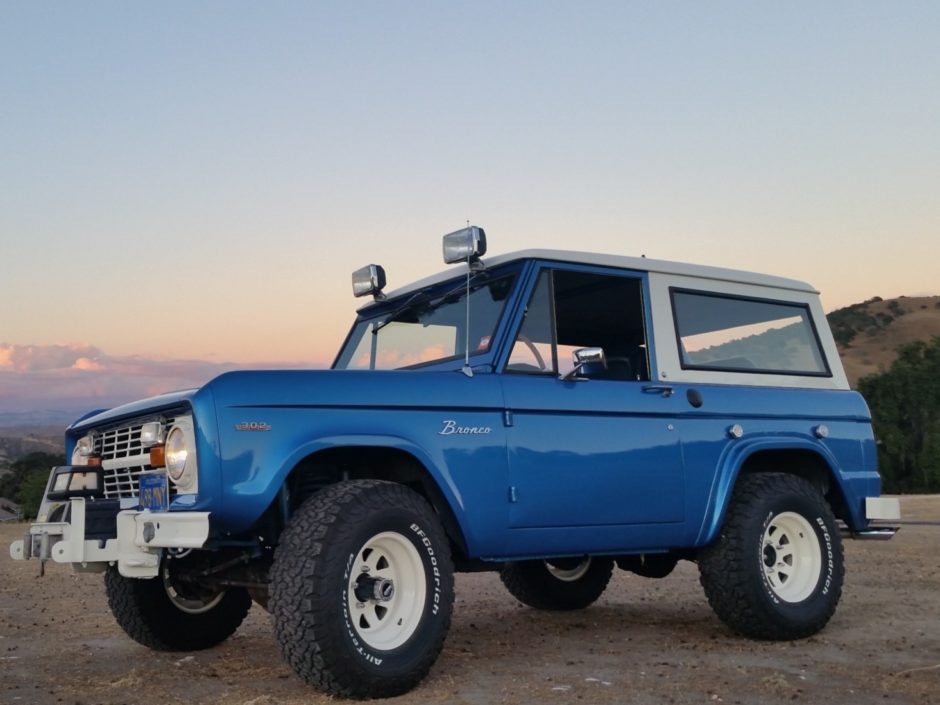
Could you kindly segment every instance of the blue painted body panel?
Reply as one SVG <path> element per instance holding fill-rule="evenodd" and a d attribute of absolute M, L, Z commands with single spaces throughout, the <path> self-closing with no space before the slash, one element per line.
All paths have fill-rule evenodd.
<path fill-rule="evenodd" d="M 864 498 L 881 492 L 869 411 L 856 392 L 708 385 L 671 384 L 673 394 L 665 395 L 641 381 L 562 381 L 551 375 L 500 373 L 541 263 L 527 262 L 515 268 L 520 274 L 488 354 L 474 356 L 474 377 L 461 374 L 462 361 L 452 359 L 413 370 L 385 371 L 304 370 L 228 372 L 199 389 L 160 396 L 91 415 L 73 424 L 67 432 L 68 452 L 83 433 L 131 418 L 188 407 L 194 414 L 199 469 L 199 495 L 179 498 L 170 509 L 209 511 L 214 532 L 234 536 L 248 532 L 274 500 L 292 469 L 311 454 L 337 447 L 384 447 L 409 453 L 426 469 L 448 503 L 464 537 L 469 557 L 493 560 L 592 553 L 657 552 L 705 545 L 716 536 L 741 465 L 756 452 L 775 449 L 809 450 L 824 459 L 847 501 L 850 528 L 865 528 Z M 703 404 L 695 409 L 686 398 L 689 388 L 701 394 Z M 743 426 L 744 437 L 733 440 L 726 431 L 733 423 Z M 478 432 L 442 434 L 450 424 Z M 828 426 L 829 436 L 821 439 L 813 432 L 820 423 Z M 268 430 L 239 430 L 237 426 L 253 423 Z"/>
<path fill-rule="evenodd" d="M 409 452 L 425 466 L 453 509 L 469 544 L 489 547 L 499 544 L 506 521 L 506 440 L 498 376 L 480 373 L 471 379 L 458 372 L 285 371 L 281 372 L 232 372 L 218 378 L 209 384 L 216 400 L 222 450 L 223 483 L 219 504 L 213 508 L 218 521 L 232 533 L 247 529 L 273 499 L 287 474 L 301 459 L 319 450 L 338 447 L 389 447 Z M 461 425 L 491 429 L 486 435 L 438 435 L 448 419 Z M 234 427 L 241 422 L 263 419 L 272 429 L 266 432 L 240 432 Z"/>

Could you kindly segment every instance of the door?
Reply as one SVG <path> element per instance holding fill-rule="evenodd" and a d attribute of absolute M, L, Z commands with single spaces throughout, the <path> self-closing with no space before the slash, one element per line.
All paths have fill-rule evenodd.
<path fill-rule="evenodd" d="M 510 527 L 517 529 L 532 529 L 677 524 L 684 520 L 684 472 L 675 418 L 678 400 L 650 382 L 642 277 L 604 273 L 584 268 L 543 269 L 532 293 L 502 377 L 508 424 L 508 459 L 510 475 Z M 558 377 L 572 370 L 571 354 L 575 349 L 603 347 L 607 360 L 606 369 L 586 369 L 563 380 Z"/>

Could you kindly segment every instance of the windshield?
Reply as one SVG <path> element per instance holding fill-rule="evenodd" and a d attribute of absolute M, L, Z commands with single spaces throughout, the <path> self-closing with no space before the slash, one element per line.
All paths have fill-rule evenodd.
<path fill-rule="evenodd" d="M 487 352 L 515 277 L 511 275 L 491 279 L 484 273 L 471 280 L 469 337 L 467 327 L 467 299 L 466 286 L 464 280 L 455 280 L 392 303 L 392 309 L 373 318 L 360 321 L 356 324 L 334 367 L 338 369 L 401 369 L 463 357 L 466 343 L 469 338 L 471 356 Z"/>

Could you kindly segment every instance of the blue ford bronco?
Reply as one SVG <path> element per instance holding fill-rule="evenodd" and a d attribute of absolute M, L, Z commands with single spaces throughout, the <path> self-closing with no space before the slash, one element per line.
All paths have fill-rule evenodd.
<path fill-rule="evenodd" d="M 810 636 L 826 626 L 841 596 L 844 572 L 842 538 L 891 538 L 900 513 L 897 499 L 882 498 L 869 410 L 849 387 L 816 291 L 802 281 L 649 259 L 535 249 L 485 260 L 485 234 L 472 226 L 444 237 L 444 260 L 459 266 L 385 295 L 384 269 L 373 264 L 353 274 L 354 294 L 373 297 L 360 311 L 330 370 L 228 372 L 197 388 L 86 414 L 65 431 L 69 465 L 53 468 L 36 524 L 10 548 L 13 558 L 70 563 L 75 571 L 102 572 L 111 612 L 130 637 L 155 650 L 189 650 L 213 647 L 235 632 L 254 601 L 270 612 L 282 655 L 301 678 L 322 690 L 349 697 L 384 697 L 408 692 L 427 674 L 441 650 L 452 617 L 455 571 L 495 570 L 512 596 L 535 609 L 585 609 L 603 593 L 615 567 L 652 578 L 665 577 L 681 559 L 697 562 L 706 597 L 719 617 L 735 632 L 758 639 L 792 640 Z"/>

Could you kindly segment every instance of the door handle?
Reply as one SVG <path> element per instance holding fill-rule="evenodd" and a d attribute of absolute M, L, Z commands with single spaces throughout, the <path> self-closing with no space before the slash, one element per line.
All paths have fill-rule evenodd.
<path fill-rule="evenodd" d="M 645 393 L 656 394 L 660 394 L 664 397 L 671 397 L 675 389 L 672 386 L 668 385 L 653 384 L 644 386 L 641 390 Z"/>

